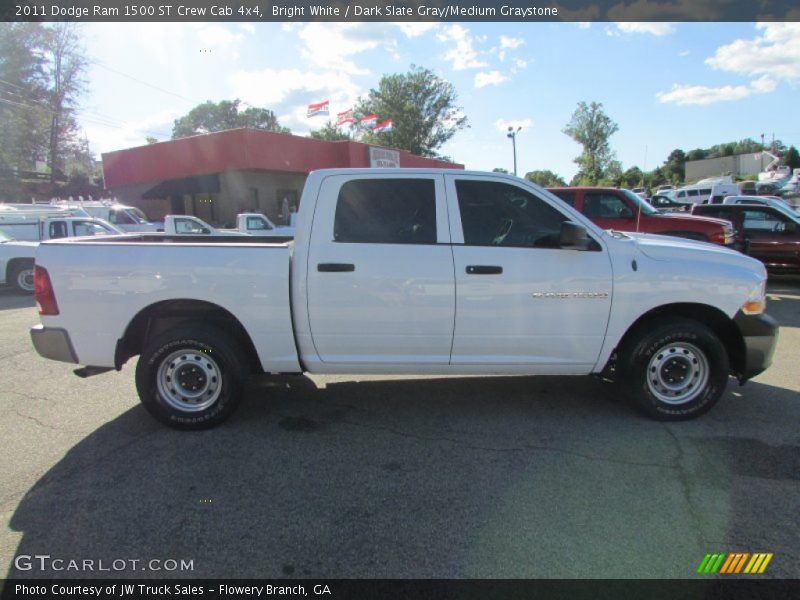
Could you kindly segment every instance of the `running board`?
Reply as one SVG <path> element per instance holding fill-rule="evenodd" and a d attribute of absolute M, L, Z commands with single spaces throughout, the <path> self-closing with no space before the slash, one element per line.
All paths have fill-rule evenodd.
<path fill-rule="evenodd" d="M 87 378 L 92 376 L 102 374 L 114 369 L 110 367 L 98 367 L 86 366 L 74 370 L 73 373 L 77 376 L 81 378 Z"/>

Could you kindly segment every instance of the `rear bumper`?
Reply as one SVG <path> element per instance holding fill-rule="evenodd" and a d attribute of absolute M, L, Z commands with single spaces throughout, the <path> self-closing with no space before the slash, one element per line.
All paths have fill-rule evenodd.
<path fill-rule="evenodd" d="M 744 364 L 739 378 L 742 383 L 761 373 L 771 365 L 778 337 L 779 326 L 775 319 L 766 314 L 754 315 L 747 315 L 740 311 L 734 318 L 734 322 L 738 327 L 744 341 Z"/>
<path fill-rule="evenodd" d="M 58 361 L 78 364 L 78 359 L 66 330 L 59 328 L 47 328 L 40 324 L 32 327 L 30 333 L 33 345 L 38 354 L 45 358 Z"/>

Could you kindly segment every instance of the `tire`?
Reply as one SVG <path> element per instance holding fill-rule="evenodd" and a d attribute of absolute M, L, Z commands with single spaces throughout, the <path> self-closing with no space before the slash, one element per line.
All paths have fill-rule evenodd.
<path fill-rule="evenodd" d="M 726 387 L 729 374 L 729 361 L 726 349 L 715 333 L 709 328 L 694 320 L 678 317 L 657 320 L 648 324 L 635 335 L 629 346 L 621 351 L 622 376 L 620 380 L 628 393 L 641 409 L 652 418 L 663 421 L 673 421 L 690 419 L 705 413 L 716 404 Z"/>
<path fill-rule="evenodd" d="M 204 325 L 184 325 L 169 330 L 149 341 L 140 356 L 136 370 L 136 386 L 141 402 L 150 414 L 162 423 L 175 429 L 196 430 L 211 428 L 223 422 L 235 411 L 241 400 L 248 373 L 248 361 L 239 344 L 223 331 Z"/>
<path fill-rule="evenodd" d="M 34 263 L 31 261 L 15 265 L 11 270 L 9 280 L 15 290 L 23 294 L 33 294 L 35 290 L 34 283 Z"/>

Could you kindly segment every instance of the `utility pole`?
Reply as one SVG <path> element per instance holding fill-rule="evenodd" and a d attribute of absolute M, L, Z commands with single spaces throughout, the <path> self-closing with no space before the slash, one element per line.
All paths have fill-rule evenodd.
<path fill-rule="evenodd" d="M 513 154 L 513 172 L 516 177 L 517 173 L 517 166 L 516 143 L 516 137 L 519 132 L 523 127 L 519 126 L 515 130 L 513 126 L 509 126 L 508 129 L 507 137 L 512 140 Z"/>

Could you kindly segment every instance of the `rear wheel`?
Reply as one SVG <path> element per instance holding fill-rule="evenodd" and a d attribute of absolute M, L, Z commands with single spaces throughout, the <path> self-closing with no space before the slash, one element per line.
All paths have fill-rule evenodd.
<path fill-rule="evenodd" d="M 248 362 L 238 343 L 223 331 L 202 325 L 192 326 L 186 325 L 169 330 L 148 342 L 139 359 L 136 371 L 136 384 L 140 400 L 151 415 L 168 426 L 179 429 L 204 429 L 220 424 L 232 414 L 240 402 L 248 372 L 246 366 Z"/>
<path fill-rule="evenodd" d="M 31 261 L 15 265 L 11 270 L 9 279 L 14 288 L 19 292 L 25 294 L 33 294 L 35 289 L 34 284 L 34 263 Z"/>
<path fill-rule="evenodd" d="M 693 418 L 709 410 L 720 398 L 726 387 L 729 373 L 729 361 L 725 347 L 713 331 L 699 322 L 682 318 L 667 318 L 649 324 L 621 353 L 622 376 L 621 382 L 642 410 L 657 420 L 680 420 Z"/>

